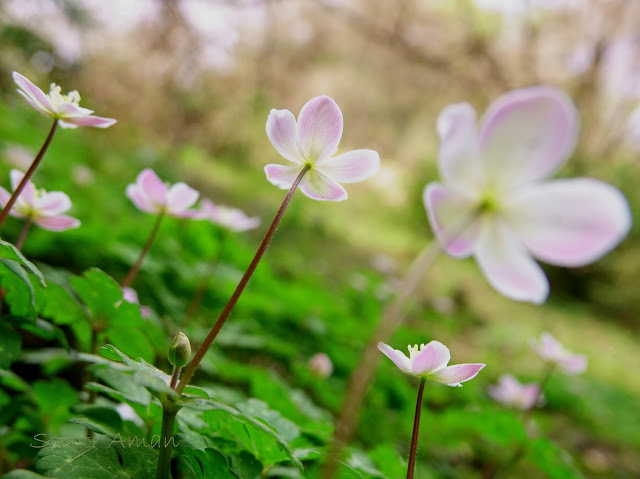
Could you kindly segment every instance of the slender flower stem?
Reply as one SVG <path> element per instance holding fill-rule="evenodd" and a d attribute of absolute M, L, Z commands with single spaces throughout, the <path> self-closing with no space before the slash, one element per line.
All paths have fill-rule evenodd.
<path fill-rule="evenodd" d="M 31 225 L 33 221 L 31 217 L 28 217 L 25 222 L 17 240 L 15 244 L 16 248 L 19 250 L 21 250 L 23 246 L 24 242 L 29 231 Z"/>
<path fill-rule="evenodd" d="M 407 479 L 413 479 L 414 475 L 416 457 L 418 441 L 418 437 L 423 396 L 426 379 L 422 377 L 419 387 L 415 413 L 412 437 L 407 472 Z"/>
<path fill-rule="evenodd" d="M 180 374 L 182 368 L 176 367 L 174 365 L 174 368 L 172 376 L 170 382 L 170 388 L 175 390 Z"/>
<path fill-rule="evenodd" d="M 137 273 L 144 259 L 148 253 L 158 232 L 161 222 L 164 217 L 164 213 L 160 213 L 157 217 L 156 221 L 150 234 L 135 264 L 131 268 L 127 274 L 121 285 L 122 288 L 129 286 L 132 281 Z"/>
<path fill-rule="evenodd" d="M 58 120 L 56 118 L 43 145 L 25 174 L 22 180 L 14 191 L 12 195 L 0 214 L 0 227 L 2 226 L 7 217 L 25 186 L 30 179 L 40 163 L 51 142 L 58 125 Z"/>
<path fill-rule="evenodd" d="M 205 294 L 213 276 L 218 269 L 221 260 L 228 235 L 228 231 L 224 229 L 220 237 L 218 250 L 214 258 L 209 261 L 207 268 L 188 306 L 182 322 L 183 325 L 187 323 L 197 312 L 204 298 Z"/>
<path fill-rule="evenodd" d="M 337 473 L 341 464 L 340 460 L 344 449 L 350 441 L 355 429 L 359 412 L 372 379 L 380 357 L 377 347 L 378 342 L 387 341 L 404 320 L 405 316 L 404 310 L 407 303 L 419 285 L 426 272 L 436 260 L 443 248 L 441 244 L 447 244 L 457 237 L 471 225 L 476 219 L 479 211 L 475 211 L 455 224 L 441 242 L 435 241 L 425 247 L 412 263 L 407 274 L 396 289 L 397 293 L 389 304 L 384 309 L 376 329 L 365 346 L 359 363 L 353 371 L 349 380 L 341 408 L 335 421 L 334 436 L 320 477 L 324 479 L 333 479 Z"/>
<path fill-rule="evenodd" d="M 180 409 L 169 403 L 165 403 L 163 406 L 163 410 L 161 432 L 161 436 L 159 446 L 159 453 L 157 474 L 155 479 L 168 479 L 170 475 L 171 456 L 174 445 L 174 428 L 177 414 Z"/>
<path fill-rule="evenodd" d="M 298 175 L 285 197 L 269 228 L 257 250 L 255 255 L 244 274 L 232 295 L 228 301 L 216 322 L 200 347 L 197 351 L 193 359 L 186 369 L 176 389 L 180 395 L 195 372 L 205 354 L 217 336 L 238 301 L 271 241 L 280 222 L 296 190 L 302 179 L 309 169 L 306 165 Z"/>

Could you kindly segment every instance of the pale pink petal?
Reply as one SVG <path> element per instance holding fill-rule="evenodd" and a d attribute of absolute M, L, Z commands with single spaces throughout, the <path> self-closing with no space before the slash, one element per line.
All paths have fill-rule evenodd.
<path fill-rule="evenodd" d="M 19 196 L 20 199 L 27 204 L 32 207 L 34 206 L 35 188 L 33 183 L 29 180 L 28 180 Z M 17 189 L 20 183 L 23 179 L 25 175 L 24 173 L 13 168 L 10 172 L 10 180 L 13 192 Z"/>
<path fill-rule="evenodd" d="M 167 208 L 170 213 L 181 213 L 192 207 L 196 202 L 199 196 L 199 192 L 185 184 L 186 183 L 179 182 L 170 187 L 167 193 L 167 200 L 166 204 Z"/>
<path fill-rule="evenodd" d="M 316 162 L 315 169 L 335 181 L 342 183 L 352 183 L 362 181 L 372 176 L 378 172 L 380 168 L 380 159 L 378 153 L 372 150 L 363 149 L 356 150 Z"/>
<path fill-rule="evenodd" d="M 510 224 L 532 254 L 537 258 L 550 264 L 574 267 L 592 263 L 615 247 L 629 232 L 632 220 L 629 206 L 623 194 L 610 184 L 587 178 L 576 178 L 551 181 L 524 187 L 507 201 Z"/>
<path fill-rule="evenodd" d="M 196 220 L 202 220 L 207 219 L 207 214 L 201 210 L 189 209 L 189 210 L 174 212 L 170 212 L 171 216 L 179 218 L 188 218 Z"/>
<path fill-rule="evenodd" d="M 539 86 L 515 90 L 502 96 L 490 106 L 483 119 L 480 131 L 480 138 L 485 174 L 503 188 L 510 188 L 546 177 L 562 165 L 572 152 L 577 139 L 578 127 L 578 116 L 572 100 L 562 91 L 551 87 Z"/>
<path fill-rule="evenodd" d="M 76 127 L 88 127 L 107 128 L 115 124 L 117 121 L 116 119 L 100 117 L 98 116 L 81 116 L 79 117 L 64 117 L 61 121 L 61 127 L 64 122 L 67 128 L 75 126 Z"/>
<path fill-rule="evenodd" d="M 78 125 L 68 122 L 64 120 L 60 119 L 59 121 L 58 119 L 58 124 L 61 128 L 66 129 L 77 129 L 78 127 Z"/>
<path fill-rule="evenodd" d="M 55 117 L 55 113 L 50 112 L 45 108 L 43 107 L 38 103 L 33 100 L 25 93 L 21 90 L 17 90 L 19 94 L 23 96 L 25 100 L 29 103 L 30 106 L 43 115 L 48 117 L 53 118 Z"/>
<path fill-rule="evenodd" d="M 428 379 L 454 387 L 461 386 L 461 383 L 469 380 L 475 377 L 481 369 L 485 367 L 485 364 L 479 363 L 474 364 L 460 364 L 452 366 L 449 366 L 439 370 L 428 376 Z"/>
<path fill-rule="evenodd" d="M 295 116 L 288 110 L 280 110 L 272 109 L 268 117 L 266 125 L 266 129 L 268 137 L 272 144 L 281 155 L 286 159 L 295 163 L 303 163 L 305 160 L 300 153 L 297 142 L 297 130 Z"/>
<path fill-rule="evenodd" d="M 343 125 L 342 112 L 334 100 L 327 96 L 320 96 L 311 100 L 304 105 L 298 117 L 297 128 L 299 149 L 304 161 L 315 162 L 329 157 L 336 151 L 342 135 Z"/>
<path fill-rule="evenodd" d="M 63 215 L 58 216 L 38 216 L 33 219 L 34 223 L 44 229 L 52 231 L 62 231 L 70 229 L 79 227 L 81 223 L 78 219 Z"/>
<path fill-rule="evenodd" d="M 264 170 L 268 181 L 274 185 L 282 189 L 289 189 L 292 185 L 302 169 L 301 165 L 287 166 L 273 164 L 269 164 L 265 166 Z"/>
<path fill-rule="evenodd" d="M 447 253 L 455 257 L 467 257 L 472 253 L 481 229 L 482 221 L 481 216 L 475 214 L 477 201 L 455 190 L 445 187 L 438 183 L 429 183 L 424 191 L 423 198 L 430 225 L 439 241 L 444 245 Z"/>
<path fill-rule="evenodd" d="M 587 367 L 587 360 L 586 356 L 582 355 L 576 355 L 570 354 L 565 357 L 559 360 L 558 363 L 559 368 L 565 373 L 574 375 L 583 373 Z"/>
<path fill-rule="evenodd" d="M 506 297 L 519 301 L 526 301 L 541 305 L 546 299 L 549 291 L 548 280 L 539 265 L 534 261 L 518 238 L 499 218 L 486 219 L 475 249 L 475 257 L 486 278 L 493 287 Z"/>
<path fill-rule="evenodd" d="M 416 355 L 412 358 L 411 365 L 411 370 L 414 375 L 424 375 L 443 368 L 447 365 L 451 358 L 449 349 L 443 344 L 437 341 L 431 341 Z"/>
<path fill-rule="evenodd" d="M 166 206 L 167 202 L 167 187 L 151 168 L 146 168 L 137 176 L 136 183 L 139 187 L 140 194 L 148 198 L 155 204 L 161 206 Z"/>
<path fill-rule="evenodd" d="M 406 373 L 411 374 L 411 362 L 409 358 L 402 352 L 398 350 L 394 349 L 385 343 L 379 342 L 378 345 L 378 349 L 390 359 L 391 359 L 396 366 L 401 370 Z"/>
<path fill-rule="evenodd" d="M 131 303 L 135 304 L 139 304 L 139 300 L 137 292 L 134 289 L 130 287 L 126 287 L 122 289 L 123 295 L 123 299 L 128 302 Z"/>
<path fill-rule="evenodd" d="M 328 201 L 342 201 L 347 199 L 348 195 L 345 189 L 338 183 L 314 169 L 312 169 L 304 176 L 300 184 L 300 190 L 307 196 L 315 200 Z"/>
<path fill-rule="evenodd" d="M 54 216 L 68 211 L 71 207 L 71 202 L 68 196 L 62 192 L 47 192 L 35 200 L 34 209 L 40 213 L 49 216 Z"/>
<path fill-rule="evenodd" d="M 564 348 L 549 332 L 544 332 L 541 336 L 540 342 L 534 348 L 538 354 L 542 359 L 549 360 L 554 360 L 560 357 L 564 354 Z"/>
<path fill-rule="evenodd" d="M 473 107 L 467 103 L 459 103 L 446 107 L 440 114 L 437 121 L 437 130 L 440 138 L 439 159 L 439 167 L 442 178 L 450 185 L 461 190 L 479 191 L 483 183 L 483 174 L 478 142 L 478 134 L 476 126 L 476 113 Z"/>
<path fill-rule="evenodd" d="M 139 185 L 135 184 L 129 184 L 126 189 L 126 195 L 134 204 L 138 209 L 144 212 L 155 214 L 162 212 L 162 206 L 155 203 L 149 198 L 144 195 L 140 192 Z"/>
<path fill-rule="evenodd" d="M 54 112 L 53 106 L 45 93 L 31 82 L 25 77 L 17 72 L 14 71 L 12 75 L 15 82 L 21 89 L 20 93 L 24 92 L 23 95 L 35 109 L 46 115 L 51 116 Z"/>

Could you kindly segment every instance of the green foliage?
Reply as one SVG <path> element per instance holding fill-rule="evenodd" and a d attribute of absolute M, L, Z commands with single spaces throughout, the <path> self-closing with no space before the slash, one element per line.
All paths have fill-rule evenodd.
<path fill-rule="evenodd" d="M 527 452 L 527 457 L 542 471 L 551 479 L 583 479 L 584 476 L 580 473 L 568 452 L 560 448 L 551 441 L 545 438 L 539 438 L 529 442 Z"/>
<path fill-rule="evenodd" d="M 6 369 L 19 357 L 21 346 L 21 339 L 18 333 L 4 324 L 0 323 L 0 368 Z"/>

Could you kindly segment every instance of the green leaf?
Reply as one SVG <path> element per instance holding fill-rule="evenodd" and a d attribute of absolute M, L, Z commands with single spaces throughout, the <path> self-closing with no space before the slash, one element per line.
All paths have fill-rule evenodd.
<path fill-rule="evenodd" d="M 238 476 L 231 471 L 227 460 L 220 452 L 212 448 L 208 448 L 204 451 L 190 448 L 184 448 L 181 455 L 185 462 L 186 467 L 196 479 L 207 479 L 211 478 L 222 479 L 238 479 Z"/>
<path fill-rule="evenodd" d="M 572 458 L 568 452 L 562 449 L 546 438 L 537 438 L 529 443 L 527 457 L 532 462 L 551 479 L 583 479 L 583 476 L 577 468 Z"/>
<path fill-rule="evenodd" d="M 6 291 L 4 299 L 9 306 L 11 313 L 17 316 L 27 316 L 33 318 L 36 316 L 36 311 L 35 292 L 27 274 L 22 266 L 16 261 L 4 258 L 0 258 L 0 283 Z"/>
<path fill-rule="evenodd" d="M 157 461 L 157 451 L 148 447 L 129 448 L 126 441 L 121 443 L 117 437 L 113 439 L 80 439 L 54 438 L 48 441 L 40 453 L 36 469 L 49 477 L 69 479 L 147 479 L 155 476 Z"/>
<path fill-rule="evenodd" d="M 40 412 L 45 421 L 54 433 L 58 433 L 60 426 L 68 420 L 71 416 L 69 408 L 73 405 L 78 403 L 79 398 L 76 390 L 71 387 L 68 383 L 57 377 L 47 381 L 36 381 L 33 385 L 33 397 L 40 410 Z"/>
<path fill-rule="evenodd" d="M 134 402 L 147 407 L 151 401 L 151 395 L 144 387 L 136 382 L 131 375 L 111 368 L 97 365 L 93 365 L 89 369 L 95 377 L 99 379 L 110 387 L 108 388 L 100 384 L 92 383 L 87 384 L 88 389 L 104 393 L 120 401 Z"/>
<path fill-rule="evenodd" d="M 41 479 L 46 477 L 31 471 L 19 469 L 18 470 L 14 470 L 3 476 L 4 479 Z"/>
<path fill-rule="evenodd" d="M 108 275 L 102 271 L 96 268 L 92 268 L 84 273 L 82 277 L 72 277 L 70 281 L 73 287 L 82 301 L 90 310 L 94 318 L 102 316 L 112 317 L 117 304 L 122 298 L 122 292 L 118 283 Z"/>
<path fill-rule="evenodd" d="M 0 240 L 0 258 L 4 258 L 18 262 L 38 278 L 43 287 L 46 287 L 46 282 L 43 275 L 34 264 L 27 260 L 17 248 L 12 244 L 6 241 Z"/>
<path fill-rule="evenodd" d="M 0 323 L 0 368 L 4 369 L 8 369 L 11 364 L 17 359 L 20 354 L 21 348 L 21 338 L 19 334 L 4 324 Z"/>

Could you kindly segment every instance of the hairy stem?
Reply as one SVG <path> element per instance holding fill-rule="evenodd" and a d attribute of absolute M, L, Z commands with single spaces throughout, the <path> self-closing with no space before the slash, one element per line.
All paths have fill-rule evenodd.
<path fill-rule="evenodd" d="M 2 226 L 7 217 L 25 186 L 30 179 L 40 163 L 51 142 L 58 125 L 58 121 L 56 118 L 43 145 L 25 174 L 22 180 L 14 191 L 12 195 L 0 214 L 0 227 Z"/>
<path fill-rule="evenodd" d="M 132 281 L 140 268 L 144 259 L 148 253 L 157 235 L 161 222 L 164 217 L 164 213 L 160 213 L 157 217 L 156 221 L 150 234 L 135 264 L 131 268 L 127 274 L 121 285 L 122 288 L 129 286 Z"/>
<path fill-rule="evenodd" d="M 197 351 L 193 359 L 186 369 L 176 389 L 180 395 L 195 372 L 205 354 L 217 336 L 238 301 L 271 241 L 280 222 L 296 190 L 302 179 L 309 169 L 306 165 L 301 171 L 290 188 L 254 256 L 252 260 L 232 295 L 228 301 L 216 322 L 200 347 Z"/>
<path fill-rule="evenodd" d="M 28 217 L 25 222 L 17 240 L 15 244 L 16 248 L 19 250 L 21 250 L 28 233 L 31 225 L 33 221 L 31 217 Z"/>
<path fill-rule="evenodd" d="M 416 457 L 418 441 L 418 437 L 423 396 L 426 379 L 422 377 L 419 387 L 415 413 L 412 437 L 407 472 L 407 479 L 413 479 L 414 475 Z"/>

